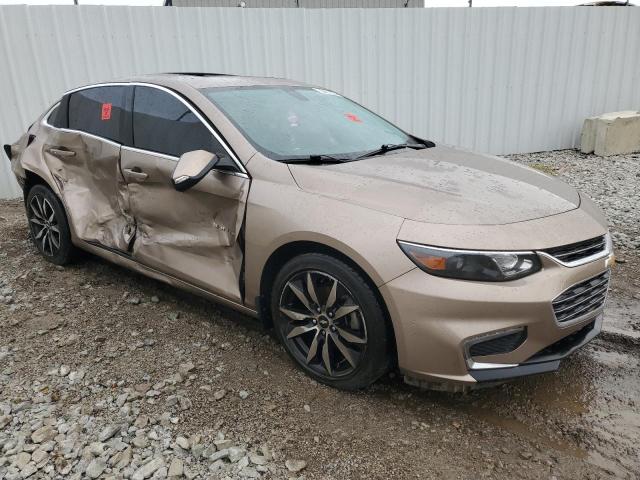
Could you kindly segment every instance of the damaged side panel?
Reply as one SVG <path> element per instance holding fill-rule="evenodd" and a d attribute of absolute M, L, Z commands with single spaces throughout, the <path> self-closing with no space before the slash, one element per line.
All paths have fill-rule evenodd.
<path fill-rule="evenodd" d="M 135 260 L 170 275 L 176 276 L 192 284 L 237 302 L 241 302 L 240 282 L 243 254 L 238 238 L 244 216 L 250 179 L 211 170 L 195 187 L 183 192 L 176 191 L 171 181 L 177 160 L 166 156 L 123 148 L 121 168 L 128 188 L 131 213 L 135 217 L 137 230 L 133 245 L 132 255 Z"/>
<path fill-rule="evenodd" d="M 250 179 L 244 174 L 235 175 L 228 172 L 211 171 L 196 185 L 184 192 L 178 192 L 172 184 L 172 174 L 177 163 L 177 158 L 131 148 L 101 137 L 62 126 L 53 126 L 43 120 L 43 114 L 21 138 L 10 146 L 12 170 L 23 187 L 30 172 L 42 178 L 62 200 L 68 217 L 73 241 L 79 246 L 109 258 L 116 257 L 167 276 L 165 280 L 173 278 L 178 286 L 190 285 L 236 304 L 243 303 L 241 281 L 244 258 L 244 249 L 240 240 L 250 183 Z"/>
<path fill-rule="evenodd" d="M 29 139 L 29 133 L 27 132 L 20 137 L 16 142 L 10 145 L 5 145 L 5 152 L 8 156 L 10 161 L 12 171 L 14 174 L 21 188 L 24 188 L 26 180 L 26 172 L 22 164 L 22 159 L 24 152 L 28 145 Z"/>
<path fill-rule="evenodd" d="M 118 188 L 123 182 L 119 167 L 120 145 L 116 143 L 79 132 L 50 129 L 42 146 L 41 156 L 57 186 L 67 209 L 71 225 L 77 237 L 88 242 L 100 244 L 102 246 L 126 252 L 128 245 L 128 234 L 132 228 L 132 220 L 127 211 L 126 189 Z"/>

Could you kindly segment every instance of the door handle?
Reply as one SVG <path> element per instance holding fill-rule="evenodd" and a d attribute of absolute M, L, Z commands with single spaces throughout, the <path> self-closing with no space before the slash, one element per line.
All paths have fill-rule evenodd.
<path fill-rule="evenodd" d="M 52 147 L 45 150 L 49 153 L 55 156 L 60 157 L 72 157 L 76 155 L 75 151 L 59 148 Z"/>
<path fill-rule="evenodd" d="M 148 174 L 145 173 L 141 171 L 138 167 L 135 167 L 131 169 L 123 169 L 124 174 L 134 180 L 139 182 L 143 182 L 144 181 L 148 178 Z"/>

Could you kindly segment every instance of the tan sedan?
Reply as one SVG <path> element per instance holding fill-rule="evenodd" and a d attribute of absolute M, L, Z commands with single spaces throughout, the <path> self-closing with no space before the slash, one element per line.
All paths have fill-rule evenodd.
<path fill-rule="evenodd" d="M 206 74 L 162 74 L 82 87 L 66 93 L 13 144 L 4 147 L 23 190 L 33 243 L 48 260 L 63 265 L 77 247 L 160 280 L 219 301 L 270 324 L 294 361 L 313 378 L 338 388 L 363 388 L 397 366 L 408 382 L 432 388 L 461 389 L 557 369 L 561 359 L 599 334 L 613 253 L 605 219 L 589 199 L 558 180 L 499 158 L 438 145 L 411 135 L 335 92 L 286 80 Z"/>

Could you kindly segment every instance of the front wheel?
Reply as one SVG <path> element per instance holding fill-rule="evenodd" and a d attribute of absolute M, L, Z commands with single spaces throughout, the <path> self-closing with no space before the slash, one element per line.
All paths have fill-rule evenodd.
<path fill-rule="evenodd" d="M 46 186 L 38 184 L 31 188 L 26 199 L 26 211 L 29 224 L 31 238 L 40 253 L 49 261 L 57 265 L 63 265 L 69 262 L 74 250 L 71 239 L 67 218 L 62 204 L 56 195 Z"/>
<path fill-rule="evenodd" d="M 271 312 L 276 333 L 290 355 L 301 368 L 318 381 L 337 388 L 355 390 L 369 386 L 390 368 L 390 354 L 389 336 L 384 313 L 372 289 L 360 274 L 347 264 L 329 255 L 312 253 L 298 256 L 286 263 L 276 277 L 271 294 Z"/>

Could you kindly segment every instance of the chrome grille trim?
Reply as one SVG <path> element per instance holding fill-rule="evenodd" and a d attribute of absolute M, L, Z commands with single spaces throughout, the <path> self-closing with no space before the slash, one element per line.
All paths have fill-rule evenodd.
<path fill-rule="evenodd" d="M 563 324 L 580 318 L 592 313 L 599 311 L 604 305 L 608 289 L 610 276 L 610 271 L 608 270 L 596 276 L 572 286 L 556 297 L 552 302 L 554 313 L 558 323 Z"/>
<path fill-rule="evenodd" d="M 540 255 L 550 259 L 566 267 L 573 267 L 581 265 L 609 256 L 612 252 L 612 244 L 610 234 L 605 235 L 576 243 L 542 250 L 536 252 Z"/>
<path fill-rule="evenodd" d="M 603 238 L 600 241 L 591 245 L 585 247 L 572 250 L 565 253 L 559 253 L 552 255 L 559 259 L 563 260 L 574 255 L 579 254 L 583 252 L 589 251 L 591 252 L 595 250 L 596 253 L 603 250 L 605 246 L 605 242 Z"/>

